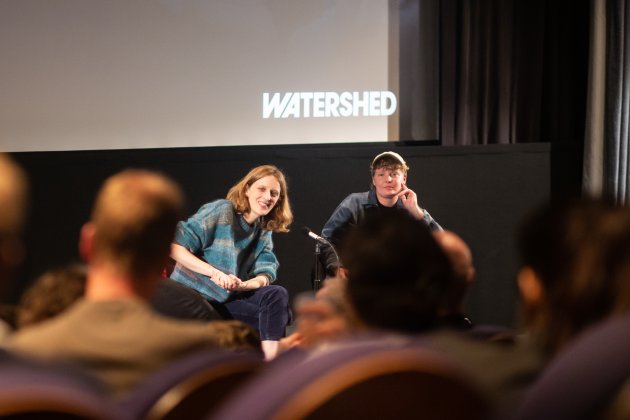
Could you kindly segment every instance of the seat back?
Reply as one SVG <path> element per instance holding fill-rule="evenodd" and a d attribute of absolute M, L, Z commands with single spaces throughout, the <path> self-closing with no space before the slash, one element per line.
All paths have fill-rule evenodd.
<path fill-rule="evenodd" d="M 121 404 L 121 409 L 133 419 L 197 419 L 204 418 L 234 390 L 255 373 L 263 366 L 263 360 L 257 355 L 246 353 L 222 352 L 205 352 L 194 354 L 171 364 L 145 380 Z"/>
<path fill-rule="evenodd" d="M 88 419 L 93 420 L 115 420 L 121 418 L 114 405 L 105 395 L 100 388 L 94 387 L 92 383 L 62 372 L 51 371 L 42 366 L 29 366 L 18 363 L 12 366 L 0 366 L 0 418 L 15 420 L 25 419 L 60 420 Z"/>
<path fill-rule="evenodd" d="M 568 419 L 588 419 L 597 418 L 613 399 L 630 375 L 630 314 L 607 320 L 588 330 L 566 348 L 548 365 L 535 383 L 527 392 L 514 418 L 519 419 L 553 419 L 557 420 Z"/>
<path fill-rule="evenodd" d="M 252 381 L 243 389 L 234 394 L 213 418 L 221 420 L 246 419 L 294 419 L 299 418 L 324 419 L 349 417 L 366 419 L 401 418 L 424 416 L 434 419 L 466 418 L 471 419 L 482 418 L 487 409 L 486 403 L 450 362 L 432 351 L 420 347 L 406 348 L 396 348 L 375 344 L 359 344 L 337 349 L 294 365 L 286 363 L 277 366 Z"/>
<path fill-rule="evenodd" d="M 464 332 L 470 337 L 478 340 L 495 342 L 514 343 L 516 334 L 515 330 L 501 325 L 485 324 L 478 324 L 480 325 L 475 325 L 469 330 Z"/>

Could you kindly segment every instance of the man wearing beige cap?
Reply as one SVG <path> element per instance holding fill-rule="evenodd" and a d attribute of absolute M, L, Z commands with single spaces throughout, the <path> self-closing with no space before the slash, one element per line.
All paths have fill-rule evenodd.
<path fill-rule="evenodd" d="M 433 230 L 442 230 L 441 226 L 434 220 L 426 209 L 419 206 L 416 193 L 406 185 L 408 166 L 403 158 L 398 153 L 387 151 L 377 155 L 373 160 L 371 166 L 372 187 L 369 192 L 353 193 L 348 196 L 340 203 L 322 229 L 322 236 L 337 248 L 342 246 L 343 239 L 349 230 L 372 212 L 385 212 L 406 211 L 416 218 L 422 220 Z M 323 247 L 322 252 L 327 275 L 334 275 L 339 265 L 334 252 L 328 247 Z"/>

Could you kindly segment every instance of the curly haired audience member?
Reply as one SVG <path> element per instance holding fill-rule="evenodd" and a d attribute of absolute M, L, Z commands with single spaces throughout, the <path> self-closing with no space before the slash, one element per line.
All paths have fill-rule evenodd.
<path fill-rule="evenodd" d="M 86 267 L 80 263 L 70 265 L 50 270 L 41 275 L 23 294 L 17 308 L 17 327 L 20 328 L 43 321 L 58 315 L 84 296 L 87 273 Z"/>

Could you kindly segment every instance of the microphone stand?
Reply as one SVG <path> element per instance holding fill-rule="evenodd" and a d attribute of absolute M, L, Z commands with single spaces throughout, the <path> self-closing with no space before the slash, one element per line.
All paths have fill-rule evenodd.
<path fill-rule="evenodd" d="M 303 233 L 316 241 L 316 245 L 314 257 L 313 282 L 313 290 L 315 291 L 319 290 L 324 277 L 325 271 L 322 270 L 320 259 L 321 251 L 321 244 L 328 246 L 333 252 L 338 265 L 340 266 L 341 264 L 338 254 L 334 246 L 325 238 L 321 237 L 313 232 L 307 227 L 303 227 L 302 230 Z"/>
<path fill-rule="evenodd" d="M 321 245 L 317 240 L 315 245 L 314 262 L 314 275 L 313 290 L 316 292 L 321 288 L 322 274 L 320 257 L 321 253 Z"/>

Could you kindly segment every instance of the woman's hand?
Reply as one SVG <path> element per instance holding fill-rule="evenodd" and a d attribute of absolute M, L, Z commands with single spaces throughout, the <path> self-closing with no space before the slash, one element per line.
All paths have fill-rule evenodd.
<path fill-rule="evenodd" d="M 213 281 L 218 285 L 223 288 L 229 291 L 233 290 L 237 290 L 243 283 L 239 278 L 234 275 L 230 274 L 226 274 L 218 270 L 214 269 L 217 273 L 209 278 Z"/>
<path fill-rule="evenodd" d="M 246 281 L 242 281 L 239 286 L 238 286 L 232 290 L 239 291 L 246 291 L 255 290 L 261 287 L 268 285 L 268 277 L 260 275 Z"/>
<path fill-rule="evenodd" d="M 181 245 L 175 244 L 171 244 L 171 257 L 179 263 L 190 270 L 207 276 L 217 285 L 227 290 L 234 290 L 241 287 L 243 282 L 237 277 L 233 275 L 224 273 L 197 257 Z"/>

